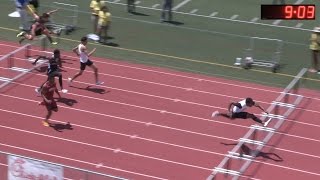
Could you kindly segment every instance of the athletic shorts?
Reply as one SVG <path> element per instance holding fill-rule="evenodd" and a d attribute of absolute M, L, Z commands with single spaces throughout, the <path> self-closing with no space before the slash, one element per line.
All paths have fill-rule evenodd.
<path fill-rule="evenodd" d="M 239 112 L 237 113 L 232 113 L 232 118 L 238 118 L 243 119 L 247 119 L 247 115 L 250 113 L 246 112 Z"/>
<path fill-rule="evenodd" d="M 58 71 L 52 71 L 54 72 L 49 72 L 47 73 L 48 77 L 48 79 L 52 77 L 58 77 L 62 76 L 62 73 Z"/>
<path fill-rule="evenodd" d="M 37 29 L 35 32 L 35 36 L 39 36 L 42 35 L 42 29 Z"/>
<path fill-rule="evenodd" d="M 56 111 L 57 111 L 58 108 L 57 105 L 56 101 L 53 99 L 49 99 L 53 102 L 49 103 L 47 103 L 47 102 L 43 100 L 43 102 L 41 102 L 41 105 L 45 105 L 48 111 L 53 111 L 51 110 Z"/>
<path fill-rule="evenodd" d="M 81 70 L 85 70 L 86 66 L 90 66 L 94 63 L 92 61 L 88 59 L 86 63 L 84 63 L 80 62 L 80 68 Z"/>

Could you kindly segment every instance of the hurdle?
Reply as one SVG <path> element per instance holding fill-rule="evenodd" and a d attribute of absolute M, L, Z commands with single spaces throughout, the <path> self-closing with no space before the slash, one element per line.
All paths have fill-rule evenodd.
<path fill-rule="evenodd" d="M 227 179 L 237 180 L 241 177 L 246 176 L 242 174 L 244 174 L 247 169 L 254 160 L 265 145 L 269 142 L 272 137 L 284 122 L 287 117 L 292 113 L 301 102 L 304 96 L 296 94 L 297 91 L 302 78 L 307 72 L 307 68 L 303 68 L 272 103 L 270 105 L 266 111 L 269 113 L 262 114 L 261 120 L 265 120 L 268 118 L 269 123 L 272 119 L 277 121 L 271 127 L 267 127 L 255 125 L 250 126 L 249 130 L 243 137 L 238 139 L 238 143 L 232 150 L 227 153 L 220 163 L 216 166 L 212 172 L 207 178 L 206 180 L 216 180 L 218 174 L 222 174 L 226 177 L 229 176 L 233 176 Z M 247 144 L 249 144 L 256 147 L 254 149 L 248 148 L 251 150 L 249 155 L 243 153 L 241 148 Z M 240 169 L 230 169 L 232 160 L 236 162 L 241 164 Z M 293 95 L 295 99 L 290 104 L 288 98 Z M 263 132 L 259 138 L 257 138 L 257 132 Z M 285 108 L 284 111 L 279 111 L 279 108 Z"/>
<path fill-rule="evenodd" d="M 268 118 L 280 119 L 284 119 L 285 117 L 282 115 L 272 114 L 270 113 L 268 114 L 265 113 L 260 116 Z"/>
<path fill-rule="evenodd" d="M 251 125 L 250 128 L 251 128 L 263 131 L 270 132 L 275 132 L 275 129 L 273 128 L 264 127 L 256 125 Z"/>
<path fill-rule="evenodd" d="M 264 67 L 268 67 L 272 69 L 272 72 L 277 72 L 280 67 L 280 58 L 282 50 L 283 45 L 283 41 L 278 39 L 274 39 L 258 37 L 250 37 L 249 40 L 249 46 L 248 48 L 244 50 L 244 57 L 242 58 L 236 58 L 236 62 L 233 64 L 237 66 L 241 66 L 245 69 L 249 69 L 253 66 Z M 269 53 L 268 55 L 261 55 L 261 53 L 264 54 L 266 50 L 265 47 L 266 47 L 265 43 L 273 43 L 269 45 L 269 46 L 273 48 Z M 259 47 L 259 43 L 264 45 L 263 47 Z M 258 53 L 256 52 L 260 52 L 260 54 Z M 270 56 L 268 57 L 265 56 Z"/>

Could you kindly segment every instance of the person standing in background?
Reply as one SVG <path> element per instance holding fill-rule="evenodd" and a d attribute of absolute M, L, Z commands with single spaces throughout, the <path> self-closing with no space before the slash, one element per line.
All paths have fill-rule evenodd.
<path fill-rule="evenodd" d="M 320 48 L 320 27 L 315 27 L 311 35 L 310 41 L 311 41 L 310 45 L 309 47 L 312 52 L 312 68 L 309 69 L 309 72 L 316 73 L 320 74 L 319 63 L 318 64 L 318 59 Z"/>
<path fill-rule="evenodd" d="M 111 14 L 108 10 L 107 6 L 105 5 L 103 6 L 102 6 L 100 11 L 99 12 L 99 19 L 98 23 L 97 34 L 99 37 L 99 39 L 100 43 L 106 43 L 108 37 L 108 33 L 107 33 L 110 26 L 111 20 Z M 103 33 L 103 37 L 102 35 Z"/>
<path fill-rule="evenodd" d="M 135 0 L 127 0 L 127 9 L 128 13 L 134 13 L 135 11 Z"/>
<path fill-rule="evenodd" d="M 173 0 L 164 0 L 163 6 L 162 9 L 161 18 L 161 22 L 164 22 L 166 18 L 166 13 L 168 13 L 168 21 L 171 22 L 172 20 L 172 12 Z"/>
<path fill-rule="evenodd" d="M 90 6 L 92 13 L 91 19 L 93 23 L 93 33 L 96 33 L 97 32 L 97 28 L 99 17 L 99 11 L 102 9 L 100 8 L 106 4 L 103 1 L 99 0 L 92 0 L 90 4 Z"/>
<path fill-rule="evenodd" d="M 19 29 L 26 31 L 31 30 L 29 29 L 30 27 L 28 23 L 27 12 L 27 7 L 28 9 L 27 5 L 29 5 L 29 0 L 15 0 L 15 2 L 16 8 L 20 16 L 20 20 L 21 20 L 20 24 Z"/>

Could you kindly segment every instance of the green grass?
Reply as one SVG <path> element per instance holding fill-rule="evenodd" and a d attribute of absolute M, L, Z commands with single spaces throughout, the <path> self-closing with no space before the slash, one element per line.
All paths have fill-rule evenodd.
<path fill-rule="evenodd" d="M 137 16 L 126 13 L 125 5 L 108 3 L 112 14 L 112 23 L 110 34 L 113 38 L 109 40 L 120 47 L 114 47 L 99 45 L 92 43 L 89 48 L 98 47 L 96 55 L 101 57 L 110 58 L 121 61 L 126 61 L 170 68 L 179 70 L 252 82 L 275 86 L 284 87 L 302 67 L 309 67 L 311 59 L 308 47 L 310 33 L 304 30 L 300 30 L 261 25 L 236 22 L 204 17 L 215 11 L 219 11 L 218 17 L 226 14 L 224 18 L 228 18 L 234 14 L 239 14 L 239 19 L 248 21 L 253 17 L 259 15 L 260 6 L 259 2 L 252 0 L 244 2 L 237 1 L 207 0 L 192 1 L 179 9 L 180 13 L 174 14 L 174 20 L 183 23 L 182 25 L 173 25 L 159 22 L 160 16 L 160 10 L 150 9 L 152 4 L 160 3 L 154 0 L 143 0 L 139 6 L 149 7 L 136 9 L 145 16 Z M 245 70 L 233 67 L 234 62 L 236 57 L 242 57 L 244 49 L 248 47 L 250 36 L 282 39 L 284 44 L 280 63 L 284 65 L 279 74 L 272 74 L 268 68 L 255 68 L 252 70 Z M 90 21 L 89 2 L 68 0 L 63 3 L 79 4 L 79 29 L 70 35 L 64 37 L 58 47 L 62 49 L 69 50 L 78 43 L 80 37 L 92 32 L 92 27 Z M 0 21 L 8 23 L 0 25 L 8 29 L 1 29 L 2 36 L 2 40 L 16 41 L 15 32 L 10 29 L 16 29 L 18 26 L 18 21 L 12 21 L 12 18 L 5 16 L 1 16 Z M 14 10 L 12 2 L 4 2 L 0 8 L 3 14 L 9 14 Z M 308 87 L 317 89 L 319 86 L 319 77 L 313 74 L 309 76 L 310 80 Z M 197 13 L 202 16 L 184 14 L 193 9 L 199 9 Z M 43 7 L 50 4 L 50 0 L 44 0 L 40 2 Z M 263 53 L 270 47 L 262 48 L 256 53 Z M 307 28 L 311 28 L 312 24 L 310 24 Z M 272 22 L 261 22 L 270 24 Z M 123 0 L 119 3 L 126 3 Z"/>

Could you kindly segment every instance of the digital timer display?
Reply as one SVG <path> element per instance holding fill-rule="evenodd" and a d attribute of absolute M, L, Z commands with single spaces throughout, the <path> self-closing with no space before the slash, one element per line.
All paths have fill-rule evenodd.
<path fill-rule="evenodd" d="M 265 20 L 270 19 L 275 19 L 294 20 L 315 20 L 316 10 L 315 5 L 310 4 L 306 4 L 302 5 L 303 4 L 299 5 L 261 5 L 261 19 Z"/>

